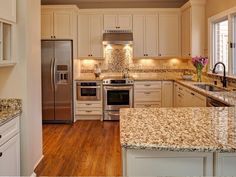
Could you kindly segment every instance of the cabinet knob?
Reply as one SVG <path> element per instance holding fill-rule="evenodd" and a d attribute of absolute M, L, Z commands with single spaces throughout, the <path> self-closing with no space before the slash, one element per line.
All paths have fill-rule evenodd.
<path fill-rule="evenodd" d="M 159 56 L 162 56 L 160 53 Z"/>
<path fill-rule="evenodd" d="M 0 157 L 2 157 L 3 153 L 1 151 L 0 153 Z"/>

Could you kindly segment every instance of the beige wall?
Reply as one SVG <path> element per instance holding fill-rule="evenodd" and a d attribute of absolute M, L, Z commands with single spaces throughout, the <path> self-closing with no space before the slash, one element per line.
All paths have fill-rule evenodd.
<path fill-rule="evenodd" d="M 206 7 L 206 44 L 205 42 L 206 53 L 208 50 L 208 18 L 217 14 L 221 12 L 231 8 L 235 6 L 236 6 L 236 0 L 207 0 Z"/>
<path fill-rule="evenodd" d="M 42 156 L 42 126 L 41 103 L 41 47 L 40 43 L 41 38 L 40 33 L 40 0 L 17 0 L 17 14 L 16 35 L 14 36 L 15 56 L 19 62 L 14 67 L 4 68 L 0 68 L 0 98 L 19 98 L 23 100 L 23 112 L 21 118 L 21 175 L 28 176 L 32 175 L 36 164 Z"/>

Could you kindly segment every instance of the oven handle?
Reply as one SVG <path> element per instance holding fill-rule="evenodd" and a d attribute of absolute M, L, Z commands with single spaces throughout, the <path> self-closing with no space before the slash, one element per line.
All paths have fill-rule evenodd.
<path fill-rule="evenodd" d="M 105 86 L 104 88 L 107 90 L 122 90 L 129 89 L 129 90 L 134 88 L 131 86 L 130 86 L 124 87 L 126 86 L 118 87 L 112 87 L 108 86 L 110 87 Z"/>
<path fill-rule="evenodd" d="M 102 87 L 100 86 L 77 86 L 80 88 L 91 88 L 100 89 Z"/>
<path fill-rule="evenodd" d="M 120 116 L 120 114 L 118 113 L 108 113 L 108 115 L 113 116 Z"/>

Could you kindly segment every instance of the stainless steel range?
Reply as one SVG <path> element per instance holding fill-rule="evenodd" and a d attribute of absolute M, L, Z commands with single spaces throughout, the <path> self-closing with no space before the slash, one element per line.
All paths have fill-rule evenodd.
<path fill-rule="evenodd" d="M 104 81 L 103 79 L 104 93 L 104 120 L 119 120 L 119 112 L 120 108 L 132 108 L 133 106 L 133 89 L 134 81 L 131 79 L 105 79 Z"/>

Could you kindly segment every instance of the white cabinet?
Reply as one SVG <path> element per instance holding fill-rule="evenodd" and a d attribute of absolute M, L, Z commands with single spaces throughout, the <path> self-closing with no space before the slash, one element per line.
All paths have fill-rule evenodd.
<path fill-rule="evenodd" d="M 132 30 L 132 15 L 130 14 L 105 14 L 104 17 L 104 30 L 118 30 L 116 29 L 123 30 Z"/>
<path fill-rule="evenodd" d="M 12 58 L 14 57 L 13 42 L 16 39 L 12 37 L 14 36 L 13 31 L 14 31 L 13 28 L 15 25 L 6 23 L 4 23 L 0 21 L 0 67 L 9 66 L 13 65 L 17 62 Z"/>
<path fill-rule="evenodd" d="M 153 57 L 157 56 L 157 52 L 158 46 L 157 47 L 158 41 L 157 43 L 158 37 L 158 18 L 156 14 L 150 14 L 146 15 L 134 15 L 133 18 L 133 25 L 134 45 L 133 44 L 134 51 L 134 57 L 140 58 L 141 57 Z"/>
<path fill-rule="evenodd" d="M 204 50 L 205 36 L 205 0 L 193 1 L 191 0 L 185 4 L 181 9 L 182 13 L 181 18 L 182 24 L 182 57 L 187 58 L 195 56 L 203 55 L 205 54 Z"/>
<path fill-rule="evenodd" d="M 179 84 L 175 83 L 174 90 L 175 88 L 174 93 L 175 97 L 174 104 L 175 102 L 175 107 L 206 107 L 206 97 L 194 91 Z"/>
<path fill-rule="evenodd" d="M 136 81 L 134 85 L 134 106 L 135 108 L 146 107 L 161 107 L 162 95 L 162 91 L 161 87 L 162 87 L 161 81 Z"/>
<path fill-rule="evenodd" d="M 181 46 L 180 39 L 181 32 L 180 31 L 180 16 L 179 12 L 160 12 L 159 15 L 159 26 L 158 24 L 159 30 L 159 38 L 158 36 L 159 42 L 159 52 L 158 56 L 163 57 L 176 57 L 180 56 L 180 50 Z"/>
<path fill-rule="evenodd" d="M 76 34 L 76 25 L 77 7 L 75 6 L 42 6 L 41 13 L 41 38 L 44 39 L 74 39 Z"/>
<path fill-rule="evenodd" d="M 78 38 L 79 46 L 78 44 L 79 49 L 78 50 L 78 54 L 79 58 L 86 58 L 90 57 L 101 58 L 103 57 L 102 35 L 102 30 L 103 20 L 102 15 L 98 14 L 92 14 L 94 15 L 86 14 L 80 14 L 78 20 L 78 27 L 79 31 L 78 34 Z"/>
<path fill-rule="evenodd" d="M 213 176 L 213 153 L 189 152 L 171 152 L 167 151 L 149 150 L 142 150 L 126 149 L 122 149 L 123 172 L 123 176 Z"/>
<path fill-rule="evenodd" d="M 102 102 L 100 101 L 76 101 L 75 104 L 76 104 L 75 109 L 75 120 L 103 120 L 103 109 Z"/>
<path fill-rule="evenodd" d="M 162 107 L 173 107 L 173 94 L 174 96 L 173 87 L 173 81 L 162 81 Z"/>
<path fill-rule="evenodd" d="M 1 0 L 0 3 L 0 21 L 2 20 L 10 22 L 14 22 L 15 24 L 16 20 L 16 0 Z"/>
<path fill-rule="evenodd" d="M 0 127 L 0 172 L 0 176 L 20 176 L 20 145 L 19 126 L 19 117 L 18 117 L 5 124 Z"/>

